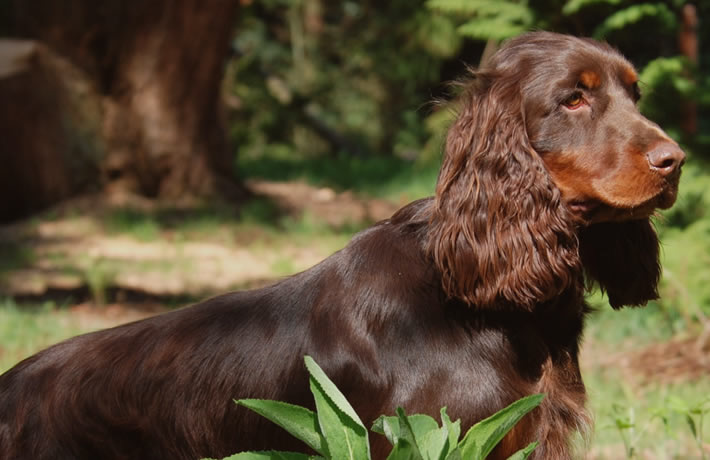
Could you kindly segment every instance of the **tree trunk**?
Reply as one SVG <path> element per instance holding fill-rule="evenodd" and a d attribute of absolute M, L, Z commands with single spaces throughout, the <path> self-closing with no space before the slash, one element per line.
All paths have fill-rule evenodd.
<path fill-rule="evenodd" d="M 146 2 L 75 0 L 13 0 L 10 22 L 4 26 L 15 36 L 39 40 L 79 69 L 94 86 L 101 100 L 100 124 L 104 149 L 94 182 L 110 191 L 129 191 L 147 196 L 174 199 L 186 197 L 225 196 L 233 199 L 243 196 L 243 189 L 234 178 L 232 154 L 226 139 L 220 94 L 224 65 L 229 52 L 233 25 L 238 4 L 235 0 L 157 0 Z"/>
<path fill-rule="evenodd" d="M 69 197 L 78 190 L 84 190 L 96 184 L 89 179 L 99 176 L 99 165 L 104 152 L 100 125 L 101 105 L 90 82 L 72 64 L 53 53 L 46 47 L 35 41 L 25 40 L 0 40 L 0 134 L 0 222 L 20 217 Z"/>
<path fill-rule="evenodd" d="M 693 72 L 697 72 L 698 60 L 698 23 L 697 10 L 694 5 L 689 3 L 684 5 L 681 11 L 681 24 L 678 35 L 678 43 L 681 54 L 687 57 L 694 67 Z M 697 118 L 697 105 L 694 100 L 690 99 L 683 101 L 681 126 L 685 134 L 689 136 L 694 136 L 697 132 L 698 123 Z"/>

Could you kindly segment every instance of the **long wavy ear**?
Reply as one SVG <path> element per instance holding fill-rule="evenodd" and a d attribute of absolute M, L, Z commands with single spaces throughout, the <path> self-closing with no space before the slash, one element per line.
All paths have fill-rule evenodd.
<path fill-rule="evenodd" d="M 449 296 L 461 299 L 472 306 L 483 308 L 511 305 L 530 310 L 538 303 L 552 298 L 574 283 L 581 284 L 581 265 L 579 261 L 576 233 L 572 219 L 562 202 L 560 192 L 553 184 L 540 158 L 533 148 L 527 136 L 518 79 L 500 77 L 491 73 L 478 73 L 463 98 L 458 117 L 448 131 L 444 157 L 438 180 L 427 245 L 442 278 L 443 287 Z"/>
<path fill-rule="evenodd" d="M 596 224 L 582 230 L 580 234 L 580 254 L 586 275 L 591 280 L 597 282 L 602 290 L 607 294 L 609 302 L 615 310 L 625 306 L 635 306 L 644 305 L 650 300 L 658 298 L 657 286 L 661 275 L 661 269 L 659 261 L 659 242 L 655 231 L 649 219 L 615 223 L 604 223 Z"/>

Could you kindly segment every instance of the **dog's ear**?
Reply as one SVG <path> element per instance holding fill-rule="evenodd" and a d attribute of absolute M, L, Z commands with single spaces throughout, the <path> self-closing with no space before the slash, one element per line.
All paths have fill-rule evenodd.
<path fill-rule="evenodd" d="M 553 184 L 539 156 L 532 147 L 527 135 L 520 92 L 515 79 L 507 79 L 488 73 L 478 73 L 463 95 L 457 119 L 449 129 L 442 166 L 439 176 L 427 243 L 428 250 L 441 275 L 443 287 L 448 295 L 462 300 L 476 308 L 514 306 L 530 310 L 538 303 L 555 297 L 572 283 L 579 283 L 581 274 L 576 235 L 569 212 L 562 202 L 560 192 Z"/>
<path fill-rule="evenodd" d="M 658 298 L 657 286 L 661 275 L 661 267 L 659 261 L 659 242 L 654 228 L 649 219 L 615 223 L 599 223 L 583 229 L 580 234 L 580 254 L 583 266 L 588 279 L 597 283 L 607 295 L 611 306 L 616 309 L 626 306 L 637 306 L 644 305 L 650 300 Z"/>

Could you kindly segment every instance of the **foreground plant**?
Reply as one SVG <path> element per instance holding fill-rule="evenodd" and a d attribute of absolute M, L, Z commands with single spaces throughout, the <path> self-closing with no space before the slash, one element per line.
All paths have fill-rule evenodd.
<path fill-rule="evenodd" d="M 277 424 L 304 443 L 320 455 L 273 451 L 237 453 L 224 460 L 264 460 L 268 459 L 289 460 L 324 459 L 343 460 L 366 460 L 371 458 L 368 431 L 347 400 L 311 357 L 305 356 L 305 363 L 310 375 L 310 387 L 316 403 L 316 413 L 305 408 L 278 401 L 250 399 L 237 400 L 237 404 L 247 407 Z M 441 426 L 430 416 L 419 414 L 407 416 L 402 408 L 397 408 L 397 416 L 382 416 L 375 421 L 371 431 L 384 435 L 394 447 L 387 460 L 483 460 L 522 417 L 540 404 L 545 395 L 533 395 L 523 398 L 470 428 L 459 442 L 461 431 L 460 420 L 452 422 L 446 413 L 446 408 L 441 409 Z M 508 460 L 525 460 L 537 446 L 536 441 L 510 456 Z"/>

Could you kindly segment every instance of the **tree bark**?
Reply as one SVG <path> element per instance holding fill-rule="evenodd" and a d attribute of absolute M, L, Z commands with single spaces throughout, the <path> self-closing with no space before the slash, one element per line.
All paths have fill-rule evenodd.
<path fill-rule="evenodd" d="M 226 140 L 221 99 L 221 83 L 238 5 L 237 0 L 157 0 L 146 2 L 75 0 L 13 0 L 10 23 L 5 25 L 12 35 L 41 41 L 80 70 L 93 85 L 101 100 L 100 123 L 104 149 L 94 182 L 109 191 L 127 191 L 147 196 L 169 199 L 218 196 L 239 199 L 245 192 L 234 176 L 231 150 Z"/>
<path fill-rule="evenodd" d="M 20 217 L 69 197 L 77 190 L 85 190 L 93 185 L 90 179 L 99 175 L 98 167 L 103 151 L 100 124 L 101 106 L 90 82 L 66 60 L 61 58 L 36 41 L 0 39 L 0 154 L 0 222 Z"/>
<path fill-rule="evenodd" d="M 696 7 L 689 3 L 684 5 L 681 11 L 681 16 L 680 27 L 678 35 L 678 43 L 681 54 L 687 57 L 694 67 L 693 72 L 697 72 L 698 60 L 698 20 Z M 696 134 L 698 126 L 697 115 L 697 103 L 693 100 L 687 100 L 683 102 L 681 126 L 685 134 L 692 136 Z"/>

